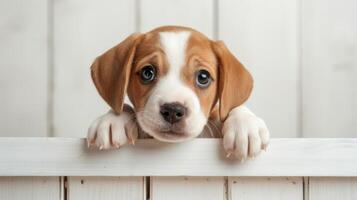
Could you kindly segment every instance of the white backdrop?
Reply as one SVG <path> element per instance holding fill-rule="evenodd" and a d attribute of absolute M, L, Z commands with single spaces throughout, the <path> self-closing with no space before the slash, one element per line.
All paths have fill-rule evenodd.
<path fill-rule="evenodd" d="M 215 39 L 222 39 L 253 74 L 255 81 L 255 88 L 248 104 L 255 113 L 265 119 L 273 137 L 357 137 L 357 1 L 351 0 L 289 0 L 194 0 L 109 0 L 105 1 L 95 0 L 0 0 L 0 136 L 51 136 L 84 137 L 88 126 L 96 117 L 107 111 L 108 107 L 96 92 L 90 78 L 89 67 L 96 56 L 118 43 L 133 31 L 147 31 L 160 25 L 179 25 L 190 26 Z"/>

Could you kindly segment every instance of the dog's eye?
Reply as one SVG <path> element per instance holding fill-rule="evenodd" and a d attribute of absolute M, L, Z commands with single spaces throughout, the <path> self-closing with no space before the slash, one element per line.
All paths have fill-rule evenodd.
<path fill-rule="evenodd" d="M 198 72 L 197 70 L 196 77 L 196 84 L 201 88 L 206 88 L 210 85 L 211 81 L 211 77 L 209 72 L 205 70 L 199 70 Z"/>
<path fill-rule="evenodd" d="M 147 84 L 153 81 L 154 79 L 155 81 L 156 75 L 156 69 L 151 65 L 147 65 L 145 66 L 141 69 L 140 74 L 141 81 L 145 84 Z"/>

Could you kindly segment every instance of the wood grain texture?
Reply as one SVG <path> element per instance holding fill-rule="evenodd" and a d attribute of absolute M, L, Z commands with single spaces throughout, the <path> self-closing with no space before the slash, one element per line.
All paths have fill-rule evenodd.
<path fill-rule="evenodd" d="M 23 199 L 30 200 L 60 200 L 61 195 L 60 184 L 60 177 L 0 177 L 0 199 L 5 200 L 25 200 Z"/>
<path fill-rule="evenodd" d="M 84 199 L 89 200 L 116 200 L 120 199 L 141 200 L 145 200 L 145 192 L 144 177 L 68 177 L 68 198 L 71 200 L 80 200 Z"/>
<path fill-rule="evenodd" d="M 252 74 L 255 81 L 253 92 L 247 103 L 249 107 L 254 112 L 265 120 L 273 137 L 297 137 L 299 132 L 300 119 L 299 112 L 299 107 L 300 103 L 299 98 L 299 64 L 298 17 L 298 0 L 289 1 L 281 0 L 270 1 L 250 0 L 219 0 L 219 39 L 223 40 L 230 49 L 235 55 L 248 69 Z"/>
<path fill-rule="evenodd" d="M 214 27 L 214 0 L 194 0 L 196 1 L 186 0 L 175 1 L 159 0 L 154 1 L 148 0 L 141 0 L 140 9 L 140 30 L 145 32 L 150 30 L 159 26 L 170 25 L 175 25 L 188 26 L 200 31 L 210 37 L 213 37 Z"/>
<path fill-rule="evenodd" d="M 72 1 L 54 1 L 54 74 L 54 133 L 56 136 L 79 137 L 84 137 L 90 124 L 98 117 L 106 112 L 109 108 L 97 92 L 90 77 L 90 67 L 95 58 L 120 42 L 135 31 L 135 1 L 127 0 L 112 0 L 104 2 L 98 0 L 88 1 L 74 0 Z"/>
<path fill-rule="evenodd" d="M 179 200 L 183 199 L 188 200 L 225 200 L 226 193 L 225 186 L 225 182 L 223 177 L 152 177 L 151 186 L 151 200 Z"/>
<path fill-rule="evenodd" d="M 196 139 L 188 142 L 172 144 L 164 143 L 154 140 L 139 140 L 135 146 L 125 146 L 118 150 L 106 151 L 88 150 L 84 139 L 64 138 L 0 138 L 0 176 L 120 176 L 297 176 L 357 176 L 357 139 L 273 139 L 267 151 L 253 160 L 248 160 L 243 163 L 233 160 L 229 160 L 225 156 L 220 139 Z"/>
<path fill-rule="evenodd" d="M 337 177 L 312 177 L 309 181 L 309 200 L 353 200 L 357 199 L 357 178 L 355 177 L 347 177 L 343 178 Z"/>
<path fill-rule="evenodd" d="M 0 74 L 0 119 L 1 123 L 0 128 L 0 136 L 46 136 L 47 130 L 47 11 L 47 1 L 35 0 L 24 1 L 18 0 L 12 1 L 0 1 Z"/>
<path fill-rule="evenodd" d="M 276 177 L 272 178 L 266 177 L 255 177 L 257 178 L 247 177 L 243 178 L 239 177 L 230 177 L 228 182 L 230 199 L 233 200 L 258 200 L 262 199 L 267 200 L 303 200 L 303 187 L 302 178 L 296 177 Z"/>
<path fill-rule="evenodd" d="M 357 12 L 357 1 L 351 0 L 334 1 L 312 0 L 302 0 L 302 59 L 303 72 L 302 76 L 303 84 L 303 129 L 304 137 L 357 137 L 357 49 L 357 28 L 356 24 Z"/>

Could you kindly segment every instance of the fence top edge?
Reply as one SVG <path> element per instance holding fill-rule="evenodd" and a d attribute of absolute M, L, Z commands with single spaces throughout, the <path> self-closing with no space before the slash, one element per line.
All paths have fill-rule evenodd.
<path fill-rule="evenodd" d="M 0 138 L 0 176 L 357 176 L 357 138 L 280 138 L 272 139 L 268 150 L 253 160 L 248 160 L 243 163 L 226 158 L 220 139 L 199 139 L 177 144 L 165 143 L 154 140 L 138 140 L 135 146 L 127 145 L 118 150 L 102 151 L 87 149 L 85 138 L 39 138 Z"/>

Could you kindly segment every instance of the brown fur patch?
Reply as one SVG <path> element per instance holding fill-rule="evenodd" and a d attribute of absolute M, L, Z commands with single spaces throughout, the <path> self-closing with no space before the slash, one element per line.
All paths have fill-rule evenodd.
<path fill-rule="evenodd" d="M 197 95 L 200 101 L 202 111 L 203 111 L 206 117 L 208 117 L 210 113 L 213 106 L 216 102 L 218 80 L 218 76 L 217 61 L 210 44 L 210 40 L 200 33 L 195 31 L 192 31 L 187 45 L 186 54 L 186 63 L 181 74 L 183 79 L 187 84 Z M 207 70 L 210 74 L 212 78 L 212 81 L 208 88 L 201 88 L 197 86 L 196 81 L 196 73 L 201 69 Z"/>
<path fill-rule="evenodd" d="M 130 75 L 131 77 L 127 92 L 130 99 L 134 105 L 136 111 L 142 111 L 150 95 L 150 93 L 160 78 L 166 74 L 168 70 L 168 64 L 165 58 L 164 53 L 160 44 L 160 39 L 158 33 L 154 32 L 146 33 L 142 41 L 138 46 L 134 59 L 134 65 Z M 157 77 L 155 81 L 151 83 L 147 84 L 142 84 L 140 78 L 140 72 L 142 68 L 149 64 L 155 67 L 157 71 Z"/>

